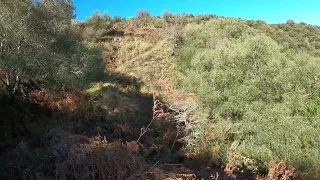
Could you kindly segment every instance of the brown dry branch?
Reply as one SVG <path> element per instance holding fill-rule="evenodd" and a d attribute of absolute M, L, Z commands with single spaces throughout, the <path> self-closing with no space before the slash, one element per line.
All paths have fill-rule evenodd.
<path fill-rule="evenodd" d="M 163 180 L 196 180 L 196 175 L 194 174 L 178 174 L 170 173 L 166 179 Z"/>
<path fill-rule="evenodd" d="M 236 179 L 236 173 L 239 172 L 239 168 L 235 165 L 234 164 L 229 162 L 230 163 L 227 163 L 225 168 L 224 170 L 226 174 L 230 177 L 232 178 L 230 179 Z"/>
<path fill-rule="evenodd" d="M 209 179 L 212 180 L 219 180 L 219 173 L 217 171 L 215 175 L 210 175 Z"/>
<path fill-rule="evenodd" d="M 139 141 L 143 135 L 147 132 L 151 130 L 149 127 L 152 125 L 153 121 L 160 117 L 163 117 L 164 111 L 164 106 L 159 99 L 158 96 L 155 95 L 155 93 L 153 93 L 153 109 L 152 107 L 153 113 L 153 117 L 147 126 L 148 127 L 142 127 L 140 131 L 140 134 L 137 140 L 136 141 L 136 142 L 140 142 Z"/>
<path fill-rule="evenodd" d="M 267 162 L 268 170 L 269 168 L 267 176 L 262 179 L 269 180 L 286 180 L 301 179 L 299 178 L 303 179 L 302 177 L 298 177 L 297 174 L 296 170 L 285 161 L 279 162 L 281 163 L 277 163 L 274 161 L 272 161 L 268 163 Z"/>
<path fill-rule="evenodd" d="M 138 177 L 142 177 L 142 176 L 150 174 L 153 175 L 154 179 L 159 180 L 157 179 L 162 180 L 164 176 L 164 175 L 162 171 L 158 168 L 155 168 L 160 161 L 160 160 L 158 161 L 147 171 L 143 173 L 137 174 L 135 174 L 128 178 L 128 180 L 136 179 Z"/>
<path fill-rule="evenodd" d="M 236 151 L 236 147 L 238 146 L 238 142 L 236 141 L 232 143 L 232 144 L 228 154 L 228 162 L 224 170 L 227 175 L 233 179 L 236 179 L 238 174 L 240 173 L 240 168 L 244 167 L 243 166 L 243 164 L 249 167 L 250 165 L 250 170 L 254 173 L 256 173 L 258 170 L 258 166 L 255 160 L 249 158 L 243 155 Z"/>

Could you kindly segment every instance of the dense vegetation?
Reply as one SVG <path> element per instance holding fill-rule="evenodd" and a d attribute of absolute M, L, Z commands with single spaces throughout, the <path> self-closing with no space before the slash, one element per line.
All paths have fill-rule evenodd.
<path fill-rule="evenodd" d="M 320 156 L 320 39 L 320 27 L 288 20 L 285 24 L 268 24 L 262 21 L 251 21 L 210 15 L 174 14 L 165 11 L 162 16 L 153 16 L 146 10 L 138 11 L 135 18 L 124 19 L 119 16 L 110 17 L 107 13 L 94 12 L 85 22 L 74 22 L 73 5 L 70 0 L 14 1 L 0 0 L 0 80 L 1 156 L 0 179 L 39 179 L 53 177 L 61 179 L 164 179 L 170 172 L 181 173 L 193 173 L 206 178 L 211 174 L 241 178 L 258 178 L 273 179 L 298 176 L 297 172 L 305 172 L 312 179 L 319 177 Z M 180 164 L 190 170 L 174 168 L 164 168 L 169 164 Z M 203 174 L 203 169 L 207 170 L 208 176 Z M 248 175 L 239 170 L 249 171 Z M 219 171 L 225 166 L 224 172 Z"/>
<path fill-rule="evenodd" d="M 80 37 L 72 27 L 73 11 L 73 7 L 71 3 L 62 1 L 43 1 L 38 3 L 27 1 L 1 1 L 1 25 L 0 29 L 1 35 L 1 55 L 0 59 L 1 67 L 1 83 L 6 86 L 6 90 L 10 93 L 17 92 L 17 87 L 21 86 L 21 82 L 32 79 L 34 81 L 42 81 L 47 87 L 52 86 L 53 89 L 57 85 L 72 88 L 84 86 L 80 81 L 84 82 L 99 75 L 99 67 L 103 71 L 102 64 L 99 55 L 99 50 L 93 46 L 89 46 L 82 43 Z"/>
<path fill-rule="evenodd" d="M 271 38 L 253 28 L 246 26 L 245 22 L 234 20 L 216 19 L 199 25 L 191 24 L 186 26 L 184 34 L 184 44 L 181 48 L 178 57 L 179 66 L 184 75 L 181 81 L 181 87 L 197 94 L 201 101 L 204 108 L 208 108 L 208 118 L 204 120 L 205 125 L 199 127 L 199 131 L 207 132 L 212 131 L 212 139 L 208 142 L 209 146 L 216 147 L 223 151 L 228 151 L 232 143 L 236 143 L 235 149 L 245 156 L 263 162 L 273 159 L 278 161 L 285 158 L 296 167 L 308 169 L 319 166 L 319 136 L 318 132 L 319 124 L 319 114 L 318 110 L 320 90 L 319 78 L 320 58 L 312 55 L 316 49 L 311 47 L 312 53 L 305 53 L 305 47 L 298 48 L 293 51 L 287 50 Z"/>

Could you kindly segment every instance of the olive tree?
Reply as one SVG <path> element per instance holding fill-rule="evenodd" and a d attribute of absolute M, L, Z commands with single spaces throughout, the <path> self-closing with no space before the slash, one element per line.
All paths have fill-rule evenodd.
<path fill-rule="evenodd" d="M 92 16 L 87 18 L 85 22 L 84 37 L 87 40 L 91 42 L 95 42 L 99 40 L 112 28 L 113 22 L 112 18 L 105 12 L 106 13 L 101 14 L 97 11 L 95 11 L 92 15 Z"/>
<path fill-rule="evenodd" d="M 39 1 L 29 0 L 14 0 L 10 1 L 4 0 L 0 0 L 0 81 L 8 94 L 14 94 L 23 88 L 23 82 L 30 80 L 39 81 L 48 86 L 53 82 L 59 82 L 59 88 L 64 83 L 78 81 L 82 79 L 92 72 L 99 72 L 91 68 L 94 61 L 99 62 L 98 52 L 93 48 L 88 48 L 80 41 L 80 37 L 73 30 L 71 21 L 74 17 L 73 11 L 74 9 L 72 1 L 68 0 L 43 0 Z M 64 78 L 69 81 L 59 81 Z"/>

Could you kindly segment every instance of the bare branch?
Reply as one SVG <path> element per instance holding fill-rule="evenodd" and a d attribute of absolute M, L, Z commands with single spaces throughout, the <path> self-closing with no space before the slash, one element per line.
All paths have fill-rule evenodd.
<path fill-rule="evenodd" d="M 1 78 L 0 77 L 0 81 L 6 86 L 7 86 L 6 82 Z"/>

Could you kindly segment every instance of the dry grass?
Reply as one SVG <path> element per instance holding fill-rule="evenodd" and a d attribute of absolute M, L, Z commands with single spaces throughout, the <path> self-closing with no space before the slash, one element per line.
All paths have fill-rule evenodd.
<path fill-rule="evenodd" d="M 112 180 L 116 180 L 127 179 L 131 177 L 134 177 L 133 179 L 144 179 L 149 177 L 149 174 L 143 175 L 135 178 L 134 176 L 141 174 L 147 170 L 147 166 L 142 159 L 128 151 L 124 145 L 115 143 L 116 144 L 104 145 L 86 145 L 72 150 L 67 160 L 58 166 L 57 171 L 58 176 L 62 179 L 68 179 L 71 177 L 78 179 L 91 179 Z"/>
<path fill-rule="evenodd" d="M 82 180 L 98 179 L 102 180 L 143 179 L 163 179 L 163 175 L 161 171 L 154 166 L 152 166 L 145 161 L 142 157 L 138 156 L 139 146 L 134 142 L 127 143 L 126 145 L 120 142 L 108 143 L 104 137 L 97 136 L 97 137 L 88 138 L 84 136 L 76 135 L 67 132 L 60 129 L 55 129 L 48 133 L 42 141 L 49 143 L 52 152 L 56 155 L 56 159 L 65 159 L 56 166 L 56 177 L 63 180 L 72 179 Z"/>
<path fill-rule="evenodd" d="M 171 56 L 173 48 L 172 44 L 168 38 L 164 37 L 156 30 L 152 28 L 137 28 L 132 25 L 131 24 L 132 28 L 124 27 L 123 26 L 124 30 L 133 34 L 130 36 L 126 36 L 119 38 L 113 43 L 118 49 L 117 54 L 115 60 L 116 67 L 115 71 L 134 76 L 140 78 L 146 84 L 142 89 L 143 91 L 154 92 L 156 85 L 156 81 L 160 79 L 171 79 L 174 77 L 174 73 L 177 72 L 176 69 L 173 57 Z"/>

